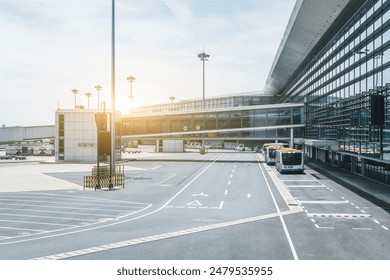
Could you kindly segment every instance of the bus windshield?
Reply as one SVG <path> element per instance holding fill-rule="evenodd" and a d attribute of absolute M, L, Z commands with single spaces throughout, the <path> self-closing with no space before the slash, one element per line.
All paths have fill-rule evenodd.
<path fill-rule="evenodd" d="M 285 165 L 300 165 L 302 162 L 302 153 L 283 153 L 282 156 L 282 163 Z"/>
<path fill-rule="evenodd" d="M 269 158 L 275 158 L 276 156 L 276 149 L 274 148 L 269 148 L 268 154 L 269 156 Z"/>

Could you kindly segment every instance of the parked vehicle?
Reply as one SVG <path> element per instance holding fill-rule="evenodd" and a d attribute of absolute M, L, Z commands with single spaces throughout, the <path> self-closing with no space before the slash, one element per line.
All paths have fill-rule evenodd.
<path fill-rule="evenodd" d="M 276 169 L 281 173 L 303 173 L 304 171 L 304 163 L 303 154 L 301 150 L 298 150 L 290 148 L 281 148 L 277 150 L 276 151 Z"/>
<path fill-rule="evenodd" d="M 236 148 L 235 146 L 235 151 L 245 151 L 245 147 L 244 144 L 239 144 Z"/>
<path fill-rule="evenodd" d="M 276 157 L 276 150 L 277 150 L 282 147 L 280 146 L 270 145 L 265 148 L 265 161 L 267 164 L 268 165 L 275 165 Z"/>
<path fill-rule="evenodd" d="M 262 154 L 265 154 L 266 148 L 271 145 L 274 146 L 285 147 L 289 147 L 289 144 L 287 143 L 264 143 L 262 148 L 261 151 Z"/>

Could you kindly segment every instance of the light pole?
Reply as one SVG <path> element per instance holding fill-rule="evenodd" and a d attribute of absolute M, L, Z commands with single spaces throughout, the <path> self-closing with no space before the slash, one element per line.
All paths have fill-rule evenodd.
<path fill-rule="evenodd" d="M 128 77 L 127 78 L 127 79 L 130 83 L 130 93 L 129 97 L 130 101 L 130 114 L 132 111 L 132 102 L 133 98 L 134 98 L 132 89 L 132 85 L 135 80 L 135 77 L 134 76 L 130 76 Z"/>
<path fill-rule="evenodd" d="M 172 96 L 168 98 L 170 99 L 172 103 L 175 101 L 176 97 L 175 96 Z"/>
<path fill-rule="evenodd" d="M 76 97 L 79 91 L 80 90 L 75 89 L 73 89 L 71 90 L 74 95 L 74 109 L 76 109 Z"/>
<path fill-rule="evenodd" d="M 92 95 L 92 93 L 88 92 L 84 94 L 87 96 L 88 102 L 88 107 L 87 107 L 89 111 L 90 107 L 90 103 L 89 100 Z"/>
<path fill-rule="evenodd" d="M 203 94 L 202 105 L 202 109 L 206 108 L 205 107 L 205 61 L 208 61 L 208 59 L 210 56 L 211 55 L 204 53 L 206 52 L 201 52 L 203 53 L 198 54 L 198 56 L 203 63 Z"/>
<path fill-rule="evenodd" d="M 113 188 L 114 184 L 115 170 L 115 146 L 116 142 L 115 131 L 115 0 L 112 0 L 112 21 L 111 28 L 112 26 L 111 35 L 111 124 L 110 128 L 111 132 L 111 145 L 110 168 L 110 173 L 111 177 L 110 188 Z"/>
<path fill-rule="evenodd" d="M 99 111 L 100 107 L 100 101 L 99 97 L 100 91 L 102 88 L 102 86 L 98 85 L 96 85 L 95 88 L 97 91 L 97 108 Z"/>

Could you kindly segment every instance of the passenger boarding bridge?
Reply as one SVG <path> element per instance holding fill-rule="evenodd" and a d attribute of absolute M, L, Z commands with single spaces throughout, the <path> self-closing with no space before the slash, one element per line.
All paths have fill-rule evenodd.
<path fill-rule="evenodd" d="M 304 103 L 286 103 L 284 104 L 275 104 L 220 108 L 211 108 L 203 110 L 143 113 L 136 113 L 126 116 L 122 116 L 122 140 L 160 140 L 171 139 L 194 140 L 243 141 L 269 141 L 271 140 L 290 141 L 297 138 L 303 138 L 304 124 Z"/>

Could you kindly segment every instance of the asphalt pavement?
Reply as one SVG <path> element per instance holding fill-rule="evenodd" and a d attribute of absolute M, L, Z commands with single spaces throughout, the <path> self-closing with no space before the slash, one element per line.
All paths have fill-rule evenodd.
<path fill-rule="evenodd" d="M 121 162 L 125 167 L 126 183 L 125 188 L 96 191 L 82 189 L 82 177 L 89 174 L 93 165 L 83 164 L 55 164 L 46 160 L 44 165 L 34 162 L 0 164 L 0 174 L 3 179 L 0 184 L 0 259 L 233 259 L 390 259 L 390 219 L 387 207 L 371 201 L 347 188 L 320 169 L 307 166 L 304 174 L 279 174 L 273 166 L 268 166 L 262 162 L 262 156 L 257 153 L 212 151 L 204 155 L 194 151 L 187 153 L 152 153 L 130 154 Z"/>

